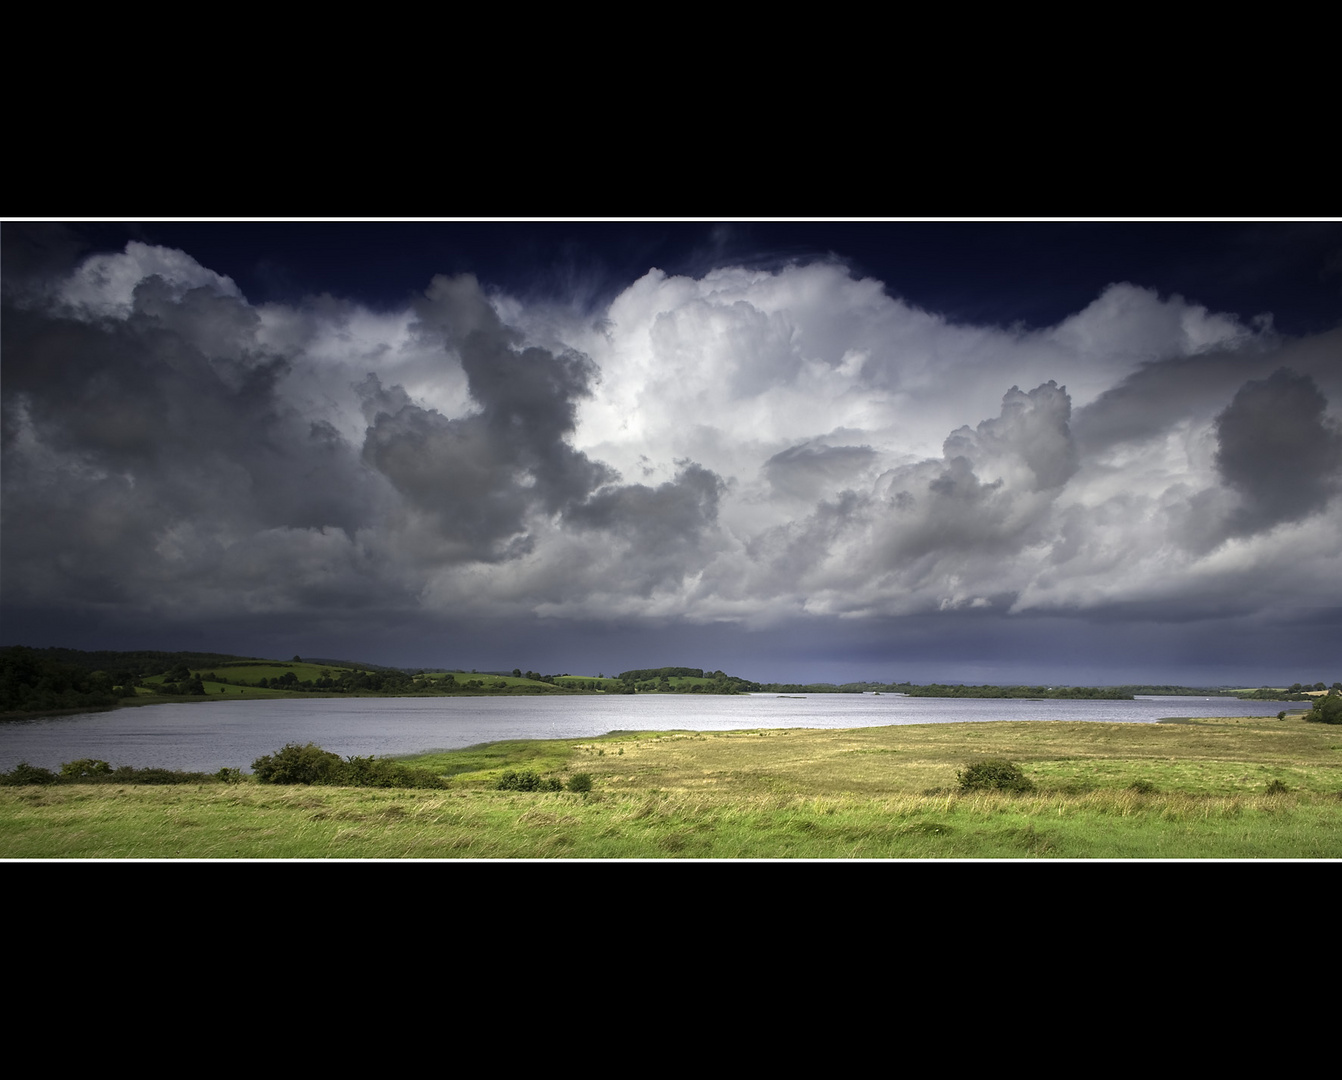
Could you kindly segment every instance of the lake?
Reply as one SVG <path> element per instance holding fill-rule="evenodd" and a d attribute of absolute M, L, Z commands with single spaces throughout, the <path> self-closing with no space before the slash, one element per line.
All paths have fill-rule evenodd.
<path fill-rule="evenodd" d="M 1148 723 L 1169 716 L 1274 715 L 1283 708 L 1302 709 L 1303 703 L 1247 701 L 1220 698 L 1150 697 L 1118 701 L 909 698 L 891 694 L 749 695 L 730 696 L 646 695 L 638 696 L 402 698 L 325 698 L 161 704 L 91 714 L 0 722 L 0 771 L 11 771 L 20 761 L 54 770 L 65 762 L 89 757 L 113 764 L 212 772 L 226 766 L 249 770 L 252 761 L 289 743 L 315 743 L 342 756 L 387 756 L 457 748 L 504 739 L 589 738 L 614 730 L 729 730 L 790 727 L 841 728 L 905 724 L 1026 720 L 1068 720 Z"/>

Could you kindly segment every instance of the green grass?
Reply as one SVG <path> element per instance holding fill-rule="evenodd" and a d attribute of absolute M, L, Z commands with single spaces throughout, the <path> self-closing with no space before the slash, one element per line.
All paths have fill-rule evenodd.
<path fill-rule="evenodd" d="M 251 662 L 218 666 L 211 668 L 195 668 L 191 670 L 200 670 L 203 674 L 214 673 L 230 680 L 239 680 L 249 683 L 255 683 L 262 678 L 271 679 L 282 677 L 291 670 L 299 681 L 315 681 L 321 677 L 324 671 L 335 677 L 347 669 L 305 662 Z"/>
<path fill-rule="evenodd" d="M 231 699 L 261 699 L 290 698 L 304 692 L 248 686 L 243 687 L 232 684 L 223 684 L 208 680 L 201 680 L 206 695 L 164 695 L 145 688 L 163 684 L 162 676 L 143 679 L 143 686 L 138 689 L 136 699 L 121 699 L 118 707 L 171 703 L 189 703 L 213 699 L 226 700 Z M 322 696 L 322 691 L 308 692 L 307 696 Z"/>
<path fill-rule="evenodd" d="M 603 691 L 618 690 L 622 685 L 617 679 L 610 677 L 584 676 L 567 675 L 556 677 L 555 682 L 561 686 L 578 689 L 585 689 L 588 684 L 593 683 L 597 684 L 599 689 Z"/>
<path fill-rule="evenodd" d="M 0 853 L 7 858 L 667 858 L 1051 858 L 1335 858 L 1342 854 L 1342 809 L 1336 799 L 1295 796 L 1205 797 L 1108 792 L 1040 796 L 973 795 L 861 797 L 733 796 L 654 791 L 615 793 L 410 792 L 363 789 L 239 786 L 101 788 L 89 786 L 0 790 Z"/>
<path fill-rule="evenodd" d="M 718 732 L 621 732 L 595 739 L 503 742 L 404 759 L 452 778 L 447 792 L 207 784 L 160 788 L 107 785 L 0 788 L 0 856 L 10 858 L 366 858 L 853 858 L 1342 858 L 1342 740 L 1336 730 L 1294 718 L 1231 718 L 1156 725 L 1055 722 L 952 724 L 855 729 Z M 955 773 L 976 757 L 1002 757 L 1019 763 L 1038 789 L 1028 795 L 959 792 Z M 496 791 L 498 776 L 510 767 L 562 778 L 588 771 L 595 779 L 593 793 Z M 1289 790 L 1269 794 L 1274 779 Z"/>
<path fill-rule="evenodd" d="M 417 691 L 425 695 L 437 695 L 436 687 L 447 672 L 426 673 L 415 678 L 415 690 L 393 694 L 375 691 L 345 691 L 321 689 L 239 686 L 237 682 L 253 683 L 262 679 L 277 679 L 291 670 L 299 681 L 317 681 L 325 669 L 338 679 L 343 669 L 333 669 L 314 664 L 277 662 L 217 666 L 201 673 L 218 675 L 231 681 L 227 684 L 204 679 L 205 699 L 229 700 L 235 698 L 262 699 L 332 696 L 415 696 Z M 451 692 L 462 696 L 489 696 L 498 694 L 537 693 L 556 693 L 556 687 L 546 683 L 510 676 L 499 676 L 465 672 L 452 672 L 457 687 Z M 135 699 L 122 699 L 125 705 L 202 701 L 201 695 L 159 695 L 149 688 L 163 684 L 165 677 L 157 674 L 143 680 L 144 686 Z M 478 680 L 482 686 L 466 690 L 467 681 Z"/>
<path fill-rule="evenodd" d="M 495 689 L 500 682 L 506 683 L 506 689 L 524 688 L 530 691 L 555 692 L 557 687 L 548 683 L 509 675 L 495 675 L 455 671 L 428 673 L 420 678 L 433 681 L 441 680 L 447 673 L 452 675 L 458 687 L 464 687 L 469 681 L 479 681 L 485 690 Z M 566 680 L 557 680 L 562 686 Z"/>

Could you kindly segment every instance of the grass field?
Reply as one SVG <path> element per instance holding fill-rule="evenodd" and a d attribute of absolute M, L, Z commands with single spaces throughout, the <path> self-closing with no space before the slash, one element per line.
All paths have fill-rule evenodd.
<path fill-rule="evenodd" d="M 205 700 L 227 700 L 238 697 L 253 699 L 285 699 L 297 696 L 387 696 L 377 691 L 350 691 L 254 686 L 257 681 L 279 679 L 291 671 L 299 681 L 315 682 L 325 674 L 339 677 L 343 669 L 302 662 L 248 662 L 201 669 L 202 674 L 214 674 L 230 681 L 223 683 L 206 678 L 202 680 L 205 695 L 161 695 L 155 689 L 166 681 L 162 674 L 145 678 L 137 699 L 123 700 L 120 705 L 158 704 L 165 701 L 190 703 Z M 454 693 L 463 696 L 494 696 L 502 694 L 562 692 L 553 685 L 523 678 L 463 672 L 427 672 L 415 678 L 413 693 L 433 694 L 441 692 L 440 681 L 450 673 L 455 681 Z M 478 688 L 468 689 L 467 684 L 472 681 L 480 682 Z M 562 689 L 570 689 L 568 683 L 561 679 Z"/>
<path fill-rule="evenodd" d="M 0 789 L 0 858 L 1342 858 L 1342 730 L 1291 718 L 1221 718 L 1161 724 L 1027 723 L 948 724 L 841 730 L 615 733 L 597 739 L 507 742 L 406 759 L 452 779 L 447 792 L 212 784 L 160 787 L 72 785 Z M 1019 763 L 1036 786 L 1034 794 L 961 793 L 955 774 L 978 757 L 1004 757 Z M 499 791 L 494 788 L 506 768 L 562 778 L 586 771 L 595 779 L 592 793 Z"/>

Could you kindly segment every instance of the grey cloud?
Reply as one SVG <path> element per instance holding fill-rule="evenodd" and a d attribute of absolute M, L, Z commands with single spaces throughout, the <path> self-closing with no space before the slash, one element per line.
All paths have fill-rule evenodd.
<path fill-rule="evenodd" d="M 568 445 L 576 424 L 576 401 L 588 396 L 598 375 L 594 363 L 580 353 L 520 347 L 517 333 L 502 324 L 470 278 L 437 278 L 419 309 L 420 334 L 439 336 L 446 348 L 457 354 L 478 412 L 454 419 L 414 404 L 399 385 L 385 389 L 372 372 L 358 387 L 369 422 L 362 459 L 387 477 L 416 508 L 430 515 L 446 544 L 442 558 L 501 559 L 529 550 L 517 543 L 533 510 L 553 515 L 586 499 L 597 487 L 615 478 L 612 470 Z"/>
<path fill-rule="evenodd" d="M 1342 329 L 1301 339 L 1284 341 L 1271 336 L 1246 340 L 1235 349 L 1215 350 L 1146 364 L 1076 412 L 1072 428 L 1083 455 L 1099 454 L 1118 444 L 1140 442 L 1160 437 L 1179 424 L 1210 422 L 1225 402 L 1246 380 L 1266 378 L 1272 371 L 1285 367 L 1313 378 L 1332 393 L 1342 384 Z"/>
<path fill-rule="evenodd" d="M 239 299 L 193 288 L 177 296 L 152 276 L 135 287 L 127 317 L 89 320 L 27 305 L 6 305 L 2 324 L 4 360 L 3 406 L 5 539 L 4 584 L 7 597 L 40 596 L 50 603 L 122 602 L 145 606 L 213 593 L 225 599 L 233 586 L 220 558 L 228 544 L 259 531 L 338 529 L 350 535 L 382 515 L 388 491 L 328 421 L 302 416 L 285 402 L 280 384 L 290 370 L 287 359 L 257 346 L 255 314 Z"/>
<path fill-rule="evenodd" d="M 1322 509 L 1337 488 L 1339 468 L 1342 464 L 1342 432 L 1325 414 L 1327 401 L 1313 379 L 1282 367 L 1265 380 L 1245 382 L 1229 405 L 1216 419 L 1217 450 L 1215 464 L 1223 480 L 1242 500 L 1227 522 L 1231 535 L 1249 535 L 1285 522 L 1298 521 Z"/>
<path fill-rule="evenodd" d="M 161 277 L 154 274 L 139 283 L 133 291 L 131 319 L 178 337 L 214 367 L 246 360 L 255 351 L 255 335 L 261 323 L 258 314 L 241 297 L 222 295 L 212 288 L 202 287 L 185 290 L 175 288 Z"/>
<path fill-rule="evenodd" d="M 498 545 L 522 531 L 530 501 L 511 447 L 494 437 L 485 421 L 478 417 L 450 420 L 439 413 L 408 403 L 393 413 L 378 411 L 366 434 L 362 452 L 363 460 L 384 475 L 412 505 L 433 517 L 435 530 L 449 545 L 441 557 L 452 559 L 504 557 Z M 370 374 L 376 393 L 381 394 L 380 383 Z"/>
<path fill-rule="evenodd" d="M 961 427 L 945 440 L 942 462 L 928 461 L 893 471 L 883 479 L 882 487 L 890 494 L 889 557 L 898 563 L 940 552 L 975 552 L 1002 555 L 1019 549 L 1047 512 L 1052 499 L 1077 470 L 1077 455 L 1069 432 L 1070 400 L 1065 390 L 1051 381 L 1026 393 L 1013 386 L 1003 398 L 1000 417 L 981 422 L 976 429 Z"/>
<path fill-rule="evenodd" d="M 565 520 L 584 528 L 610 530 L 637 537 L 640 542 L 653 548 L 662 547 L 698 533 L 716 523 L 719 500 L 726 486 L 715 473 L 693 462 L 681 462 L 675 479 L 653 488 L 643 484 L 623 485 L 599 492 L 584 504 L 573 506 Z"/>
<path fill-rule="evenodd" d="M 179 302 L 171 301 L 160 278 L 149 278 L 134 291 L 135 307 L 129 318 L 93 323 L 19 309 L 5 312 L 5 398 L 10 407 L 21 400 L 46 439 L 61 449 L 93 455 L 101 464 L 119 467 L 155 462 L 168 468 L 213 452 L 239 456 L 264 448 L 275 436 L 239 438 L 240 433 L 273 426 L 281 415 L 275 387 L 287 368 L 284 359 L 255 349 L 255 317 L 237 301 L 192 290 Z"/>
<path fill-rule="evenodd" d="M 1246 366 L 1258 360 L 1258 356 L 1235 357 L 1217 353 L 1178 358 L 1146 365 L 1078 411 L 1073 430 L 1085 453 L 1097 453 L 1122 442 L 1139 442 L 1160 436 L 1192 414 L 1210 409 L 1209 401 L 1218 389 L 1224 394 L 1243 379 Z"/>
<path fill-rule="evenodd" d="M 443 332 L 449 346 L 458 352 L 472 398 L 482 406 L 478 417 L 495 443 L 505 448 L 500 457 L 528 471 L 535 482 L 535 496 L 547 512 L 556 512 L 614 478 L 612 471 L 571 448 L 566 441 L 576 427 L 577 401 L 589 397 L 600 373 L 589 357 L 570 349 L 555 353 L 538 347 L 520 348 L 520 334 L 503 324 L 485 300 L 473 276 L 451 279 L 437 277 L 418 311 L 421 320 Z"/>
<path fill-rule="evenodd" d="M 789 537 L 790 542 L 779 551 L 776 538 L 766 536 L 754 546 L 756 551 L 765 552 L 772 548 L 778 551 L 773 563 L 774 578 L 783 588 L 792 582 L 806 579 L 818 562 L 834 552 L 848 552 L 847 565 L 861 573 L 864 565 L 870 562 L 872 553 L 861 550 L 861 544 L 880 508 L 869 494 L 848 489 L 840 492 L 831 499 L 822 501 L 806 522 L 774 531 L 778 536 Z M 853 551 L 850 545 L 853 536 L 860 537 L 857 550 Z M 913 501 L 906 497 L 902 502 L 907 506 Z"/>
<path fill-rule="evenodd" d="M 1074 475 L 1078 467 L 1076 450 L 1069 427 L 1071 403 L 1065 389 L 1052 380 L 1026 393 L 1013 386 L 1003 398 L 1000 418 L 982 421 L 975 431 L 963 426 L 946 440 L 943 452 L 948 459 L 962 455 L 984 466 L 1014 458 L 1024 464 L 1034 476 L 1030 488 L 1037 491 L 1059 488 Z"/>
<path fill-rule="evenodd" d="M 515 346 L 521 343 L 521 335 L 504 324 L 491 306 L 473 275 L 465 274 L 454 277 L 436 275 L 422 297 L 416 299 L 414 307 L 420 333 L 435 342 L 444 342 L 453 350 L 474 333 L 479 333 L 488 339 Z"/>
<path fill-rule="evenodd" d="M 869 446 L 827 446 L 816 439 L 777 453 L 764 464 L 763 471 L 776 492 L 813 502 L 825 491 L 851 483 L 852 479 L 875 462 L 878 454 Z"/>
<path fill-rule="evenodd" d="M 1015 538 L 1025 521 L 1013 522 L 1011 512 L 1012 494 L 1001 479 L 985 483 L 976 474 L 970 459 L 957 455 L 935 466 L 911 469 L 904 479 L 910 485 L 896 494 L 889 529 L 889 560 L 894 566 L 911 562 L 933 553 L 965 553 L 983 550 L 1003 553 L 1016 546 Z"/>
<path fill-rule="evenodd" d="M 860 585 L 930 590 L 922 602 L 946 601 L 935 583 L 955 581 L 955 591 L 973 590 L 966 602 L 1011 603 L 1011 590 L 1005 586 L 999 561 L 1017 555 L 1027 543 L 1042 541 L 1053 501 L 1077 470 L 1077 454 L 1069 433 L 1070 399 L 1064 389 L 1049 381 L 1026 393 L 1013 386 L 1003 397 L 1000 416 L 955 431 L 944 441 L 943 456 L 887 470 L 868 491 L 844 490 L 819 504 L 807 520 L 771 529 L 751 542 L 746 550 L 757 565 L 768 565 L 768 579 L 776 583 L 803 583 L 800 588 L 855 591 L 849 601 L 832 600 L 860 608 L 868 600 Z M 774 471 L 824 461 L 826 456 L 810 448 L 792 449 L 770 460 Z"/>
<path fill-rule="evenodd" d="M 380 417 L 393 417 L 406 407 L 414 407 L 409 395 L 399 384 L 385 388 L 376 374 L 369 372 L 364 380 L 353 387 L 360 399 L 361 409 L 369 425 L 375 427 Z"/>
<path fill-rule="evenodd" d="M 605 531 L 629 545 L 619 569 L 623 586 L 645 596 L 656 586 L 679 583 L 685 575 L 703 567 L 713 555 L 706 537 L 716 524 L 720 499 L 727 487 L 717 474 L 693 462 L 682 461 L 675 479 L 654 488 L 643 484 L 622 485 L 605 489 L 566 513 L 564 523 L 585 531 Z"/>
<path fill-rule="evenodd" d="M 565 440 L 576 427 L 576 401 L 590 395 L 590 385 L 597 376 L 595 365 L 586 357 L 570 350 L 557 355 L 540 348 L 517 350 L 477 332 L 469 337 L 462 348 L 462 363 L 473 395 L 484 407 L 482 418 L 493 436 L 513 449 L 517 459 L 535 478 L 538 496 L 546 510 L 554 513 L 614 477 L 609 469 L 570 447 Z"/>

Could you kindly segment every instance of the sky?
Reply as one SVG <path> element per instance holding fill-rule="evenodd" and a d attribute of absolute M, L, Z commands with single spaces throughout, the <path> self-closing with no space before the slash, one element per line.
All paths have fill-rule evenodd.
<path fill-rule="evenodd" d="M 30 221 L 0 222 L 0 644 L 340 658 L 399 666 L 589 674 L 668 665 L 702 666 L 761 681 L 1264 684 L 1342 680 L 1342 221 Z"/>

